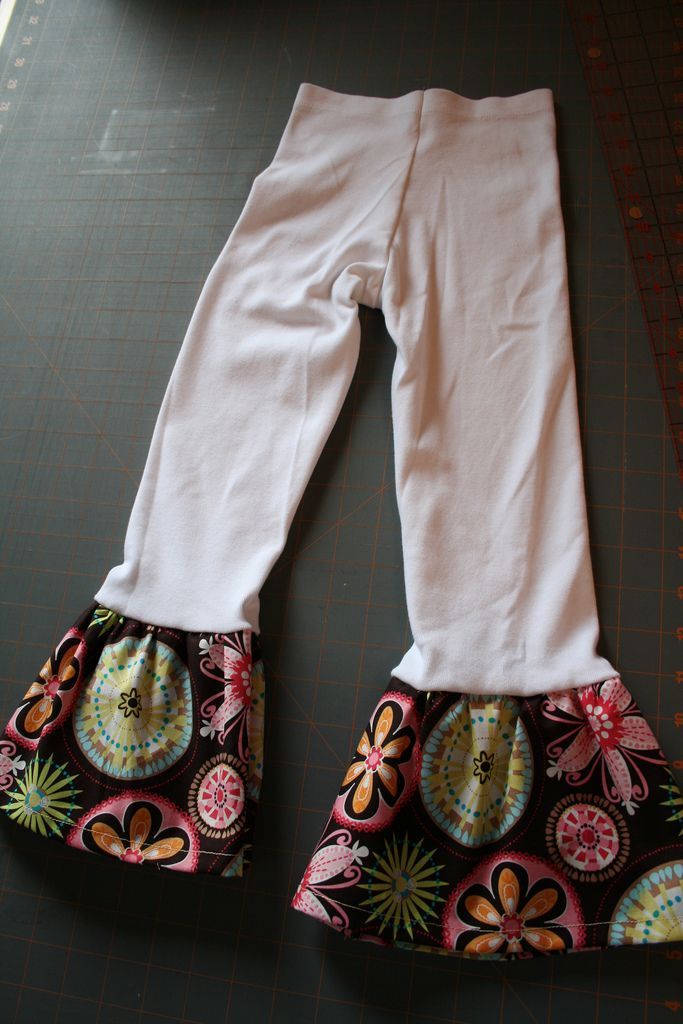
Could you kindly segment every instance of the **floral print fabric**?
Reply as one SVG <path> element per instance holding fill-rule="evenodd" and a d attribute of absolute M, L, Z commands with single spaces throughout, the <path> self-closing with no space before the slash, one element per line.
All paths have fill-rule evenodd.
<path fill-rule="evenodd" d="M 138 622 L 92 604 L 55 648 L 0 735 L 0 805 L 10 818 L 38 834 L 58 839 L 77 848 L 133 864 L 148 864 L 180 871 L 241 875 L 250 862 L 252 828 L 261 785 L 263 753 L 264 677 L 256 637 L 248 630 L 227 634 L 189 633 Z"/>
<path fill-rule="evenodd" d="M 528 698 L 419 691 L 393 679 L 373 712 L 345 772 L 328 821 L 293 898 L 292 906 L 350 937 L 436 953 L 495 959 L 512 959 L 629 944 L 650 944 L 683 939 L 683 798 L 654 735 L 618 676 L 594 685 Z M 77 848 L 126 863 L 240 877 L 251 862 L 252 834 L 263 770 L 264 676 L 256 637 L 248 630 L 226 634 L 188 633 L 139 622 L 92 604 L 54 649 L 0 734 L 0 808 L 19 825 Z"/>
<path fill-rule="evenodd" d="M 292 901 L 292 906 L 352 938 L 445 954 L 494 959 L 512 959 L 629 944 L 683 940 L 683 798 L 653 734 L 621 680 L 616 677 L 595 685 L 523 699 L 415 690 L 393 679 L 371 716 L 345 774 L 328 821 Z"/>

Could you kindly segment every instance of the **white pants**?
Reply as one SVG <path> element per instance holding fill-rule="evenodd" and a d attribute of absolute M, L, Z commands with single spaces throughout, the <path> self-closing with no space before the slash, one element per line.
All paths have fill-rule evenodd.
<path fill-rule="evenodd" d="M 290 904 L 348 937 L 433 952 L 504 959 L 630 944 L 670 942 L 683 937 L 683 850 L 680 833 L 681 795 L 654 734 L 612 666 L 596 654 L 598 624 L 589 554 L 567 293 L 567 273 L 551 90 L 474 100 L 435 88 L 390 99 L 345 95 L 303 83 L 271 165 L 256 178 L 244 210 L 203 289 L 165 396 L 126 537 L 124 558 L 48 658 L 0 734 L 0 809 L 31 831 L 134 865 L 236 877 L 250 865 L 264 760 L 265 681 L 258 639 L 259 590 L 283 548 L 293 515 L 347 392 L 359 354 L 359 302 L 382 309 L 397 352 L 392 391 L 397 488 L 413 644 L 393 671 L 348 762 L 328 818 Z"/>
<path fill-rule="evenodd" d="M 418 689 L 528 695 L 592 684 L 617 673 L 596 651 L 598 624 L 589 549 L 576 399 L 553 97 L 550 88 L 473 100 L 437 87 L 388 98 L 349 95 L 302 83 L 272 163 L 256 177 L 245 206 L 201 293 L 164 399 L 128 528 L 123 562 L 110 571 L 96 597 L 101 604 L 140 621 L 191 631 L 259 630 L 259 591 L 284 546 L 292 518 L 347 392 L 359 356 L 359 303 L 381 309 L 397 349 L 391 389 L 397 496 L 401 522 L 407 604 L 414 643 L 391 674 Z"/>

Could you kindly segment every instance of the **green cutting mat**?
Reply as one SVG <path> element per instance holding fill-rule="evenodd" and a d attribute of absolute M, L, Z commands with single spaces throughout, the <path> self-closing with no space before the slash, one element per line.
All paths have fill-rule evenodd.
<path fill-rule="evenodd" d="M 392 96 L 434 85 L 475 97 L 551 87 L 555 93 L 591 536 L 605 654 L 616 663 L 670 758 L 681 758 L 683 702 L 681 643 L 679 486 L 638 295 L 567 12 L 561 0 L 366 2 L 181 2 L 175 0 L 18 0 L 0 56 L 0 492 L 1 715 L 6 721 L 52 647 L 121 557 L 123 536 L 163 392 L 201 287 L 241 210 L 254 176 L 270 162 L 301 80 L 347 92 Z M 673 1024 L 681 1020 L 681 946 L 617 950 L 509 964 L 486 964 L 349 942 L 288 906 L 326 819 L 348 759 L 408 640 L 392 459 L 389 382 L 394 354 L 380 311 L 362 309 L 362 357 L 344 408 L 305 495 L 284 553 L 263 593 L 263 637 L 267 669 L 266 765 L 251 874 L 231 881 L 134 870 L 39 839 L 6 821 L 0 823 L 0 1021 L 15 1024 L 523 1024 L 530 1022 Z"/>

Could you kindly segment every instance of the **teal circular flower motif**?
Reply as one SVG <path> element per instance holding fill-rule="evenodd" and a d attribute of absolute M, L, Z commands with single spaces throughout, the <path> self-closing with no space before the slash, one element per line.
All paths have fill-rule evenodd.
<path fill-rule="evenodd" d="M 175 652 L 149 633 L 140 638 L 129 636 L 118 642 L 104 647 L 95 669 L 83 687 L 73 714 L 74 731 L 82 753 L 99 771 L 118 779 L 135 779 L 156 775 L 175 764 L 187 749 L 192 734 L 192 691 L 188 669 Z"/>
<path fill-rule="evenodd" d="M 533 777 L 533 758 L 527 733 L 519 712 L 519 702 L 511 698 L 469 696 L 456 701 L 445 713 L 430 733 L 423 748 L 420 788 L 421 797 L 426 810 L 436 825 L 458 844 L 475 848 L 497 840 L 511 829 L 521 817 L 528 803 Z"/>
<path fill-rule="evenodd" d="M 608 945 L 644 944 L 679 941 L 683 939 L 683 862 L 672 861 L 644 874 L 624 893 L 611 916 L 612 920 L 608 941 Z"/>

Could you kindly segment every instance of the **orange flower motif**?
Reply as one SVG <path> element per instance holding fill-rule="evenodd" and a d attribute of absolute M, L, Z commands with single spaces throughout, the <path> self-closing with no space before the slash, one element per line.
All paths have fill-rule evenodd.
<path fill-rule="evenodd" d="M 572 939 L 571 929 L 577 930 L 577 941 L 582 929 L 580 916 L 559 882 L 545 873 L 541 864 L 535 868 L 536 880 L 531 884 L 529 874 L 523 865 L 512 860 L 505 860 L 496 865 L 490 877 L 490 888 L 483 883 L 476 883 L 467 888 L 457 900 L 457 909 L 448 929 L 456 949 L 472 956 L 500 958 L 564 952 L 578 943 Z"/>
<path fill-rule="evenodd" d="M 522 942 L 526 941 L 541 953 L 565 948 L 561 938 L 548 929 L 537 926 L 534 922 L 547 916 L 557 902 L 557 892 L 550 888 L 542 890 L 520 907 L 520 887 L 517 877 L 508 867 L 501 871 L 498 883 L 498 892 L 501 910 L 484 896 L 476 895 L 467 897 L 464 904 L 472 917 L 489 927 L 494 926 L 494 930 L 469 941 L 464 950 L 477 954 L 497 952 L 505 943 L 507 953 L 522 951 Z"/>
<path fill-rule="evenodd" d="M 388 701 L 371 724 L 361 737 L 354 759 L 347 770 L 341 785 L 342 791 L 351 784 L 352 790 L 350 806 L 353 816 L 363 817 L 379 799 L 379 790 L 383 791 L 391 803 L 395 801 L 402 786 L 402 779 L 398 770 L 398 763 L 406 759 L 406 752 L 411 745 L 411 737 L 405 731 L 397 735 L 397 725 L 401 724 L 400 712 L 397 720 L 397 709 Z"/>
<path fill-rule="evenodd" d="M 124 862 L 140 864 L 143 860 L 158 861 L 173 857 L 183 848 L 183 839 L 177 836 L 160 839 L 148 845 L 144 845 L 152 827 L 151 816 L 148 808 L 143 806 L 137 809 L 131 818 L 128 837 L 119 836 L 112 826 L 100 820 L 94 823 L 90 829 L 95 842 L 104 852 L 117 857 Z"/>
<path fill-rule="evenodd" d="M 45 724 L 55 720 L 64 706 L 66 699 L 69 704 L 73 699 L 81 668 L 80 661 L 85 646 L 81 636 L 70 632 L 45 663 L 37 678 L 30 686 L 24 695 L 25 704 L 18 715 L 18 729 L 29 738 L 37 738 Z"/>

